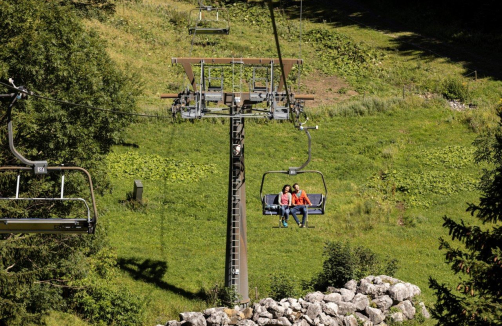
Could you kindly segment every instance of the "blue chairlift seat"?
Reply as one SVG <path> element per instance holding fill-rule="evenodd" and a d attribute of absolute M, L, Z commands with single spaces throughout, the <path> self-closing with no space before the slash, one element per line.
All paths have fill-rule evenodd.
<path fill-rule="evenodd" d="M 313 206 L 308 206 L 308 215 L 325 215 L 325 196 L 322 194 L 308 194 L 308 198 L 309 198 Z M 278 204 L 278 194 L 265 194 L 262 200 L 263 215 L 279 215 Z"/>

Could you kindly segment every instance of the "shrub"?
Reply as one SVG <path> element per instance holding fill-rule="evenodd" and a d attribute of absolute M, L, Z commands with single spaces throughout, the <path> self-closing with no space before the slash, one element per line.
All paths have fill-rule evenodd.
<path fill-rule="evenodd" d="M 383 260 L 370 250 L 361 246 L 353 247 L 347 242 L 335 242 L 327 241 L 324 250 L 324 255 L 326 259 L 323 263 L 323 270 L 318 274 L 308 283 L 303 286 L 309 286 L 318 291 L 325 291 L 327 287 L 331 286 L 338 287 L 342 287 L 348 281 L 352 279 L 359 279 L 371 274 L 375 275 L 384 274 L 392 276 L 397 270 L 397 260 L 393 259 L 389 260 Z"/>
<path fill-rule="evenodd" d="M 74 298 L 74 302 L 75 310 L 85 319 L 93 323 L 99 323 L 105 325 L 115 325 L 132 326 L 141 324 L 142 312 L 142 304 L 136 296 L 132 295 L 129 291 L 122 289 L 117 289 L 110 285 L 106 286 L 101 285 L 96 287 L 92 286 L 76 294 Z"/>
<path fill-rule="evenodd" d="M 462 102 L 466 102 L 469 101 L 470 97 L 469 91 L 466 83 L 458 79 L 448 78 L 442 82 L 441 89 L 441 93 L 446 99 L 451 100 L 458 100 Z"/>
<path fill-rule="evenodd" d="M 291 276 L 284 272 L 280 272 L 274 275 L 271 275 L 269 296 L 275 300 L 280 300 L 284 298 L 297 297 L 297 292 L 294 285 L 293 279 L 291 279 Z"/>
<path fill-rule="evenodd" d="M 230 287 L 230 288 L 220 283 L 209 289 L 201 289 L 202 294 L 205 298 L 206 301 L 209 306 L 215 306 L 222 307 L 220 306 L 229 307 L 233 307 L 241 298 L 239 294 L 234 287 Z"/>

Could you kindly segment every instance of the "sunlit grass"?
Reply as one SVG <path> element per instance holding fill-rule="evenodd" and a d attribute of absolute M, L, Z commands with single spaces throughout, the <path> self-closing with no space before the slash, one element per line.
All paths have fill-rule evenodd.
<path fill-rule="evenodd" d="M 498 101 L 500 83 L 487 80 L 468 81 L 479 104 L 477 111 L 456 112 L 449 109 L 445 100 L 436 98 L 428 100 L 416 95 L 432 90 L 446 76 L 462 77 L 463 67 L 444 58 L 425 56 L 419 50 L 404 55 L 396 50 L 395 36 L 353 25 L 336 28 L 338 32 L 386 52 L 376 76 L 346 79 L 351 90 L 364 86 L 366 90 L 342 103 L 331 103 L 316 107 L 307 107 L 312 124 L 319 124 L 320 129 L 312 133 L 312 160 L 308 168 L 324 173 L 329 193 L 326 215 L 309 218 L 314 229 L 274 229 L 276 217 L 262 216 L 259 195 L 262 173 L 271 170 L 282 170 L 301 165 L 307 158 L 307 137 L 287 123 L 252 122 L 247 124 L 245 145 L 246 151 L 247 213 L 249 281 L 251 299 L 255 299 L 255 287 L 260 298 L 267 295 L 271 275 L 286 271 L 298 279 L 308 280 L 321 269 L 323 244 L 328 240 L 345 240 L 368 247 L 377 253 L 400 261 L 397 277 L 420 286 L 427 305 L 433 304 L 434 298 L 428 287 L 429 275 L 449 284 L 454 279 L 438 247 L 438 237 L 448 235 L 441 226 L 444 215 L 472 220 L 465 212 L 466 202 L 476 201 L 478 194 L 474 192 L 456 193 L 448 196 L 426 195 L 420 199 L 434 203 L 429 207 L 399 206 L 407 197 L 398 195 L 385 197 L 382 192 L 367 190 L 371 179 L 390 169 L 419 173 L 421 160 L 413 156 L 420 151 L 431 151 L 451 145 L 469 147 L 477 132 L 493 124 L 493 100 Z M 114 151 L 120 153 L 131 151 L 147 156 L 155 155 L 202 164 L 215 164 L 214 171 L 197 182 L 173 183 L 143 180 L 145 206 L 133 211 L 124 202 L 132 189 L 134 178 L 117 178 L 112 181 L 112 192 L 99 199 L 102 227 L 107 229 L 110 240 L 122 262 L 121 284 L 145 299 L 146 315 L 145 325 L 164 323 L 183 311 L 201 311 L 206 304 L 199 294 L 224 280 L 228 168 L 228 121 L 194 121 L 174 125 L 166 121 L 147 120 L 133 125 L 126 131 L 126 146 L 115 146 Z M 187 82 L 182 67 L 171 66 L 171 57 L 205 56 L 230 57 L 276 57 L 270 23 L 255 25 L 240 21 L 232 21 L 230 36 L 199 38 L 199 45 L 193 45 L 185 27 L 166 22 L 166 15 L 158 6 L 185 13 L 195 6 L 183 1 L 152 0 L 140 2 L 123 2 L 118 4 L 116 14 L 108 21 L 87 20 L 87 26 L 97 31 L 108 42 L 108 52 L 121 70 L 138 75 L 137 82 L 143 86 L 143 94 L 139 99 L 139 111 L 167 112 L 171 102 L 158 99 L 161 93 L 180 91 Z M 269 179 L 264 192 L 278 193 L 283 184 L 298 182 L 309 192 L 323 192 L 318 175 L 293 177 L 275 175 Z M 302 56 L 305 61 L 303 83 L 308 83 L 309 76 L 318 74 L 316 53 L 306 44 L 302 44 Z M 281 39 L 284 57 L 296 57 L 299 53 L 298 41 Z M 479 168 L 472 164 L 462 170 L 465 174 L 479 176 Z M 417 91 L 402 95 L 403 85 L 417 85 Z M 305 30 L 320 25 L 304 21 Z M 403 225 L 403 220 L 412 221 L 414 226 Z"/>

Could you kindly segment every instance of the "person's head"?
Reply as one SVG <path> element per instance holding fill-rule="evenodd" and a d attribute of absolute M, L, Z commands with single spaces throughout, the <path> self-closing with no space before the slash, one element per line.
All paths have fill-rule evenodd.
<path fill-rule="evenodd" d="M 283 186 L 282 191 L 283 193 L 287 193 L 291 191 L 291 186 L 286 184 L 286 185 Z"/>
<path fill-rule="evenodd" d="M 293 192 L 298 192 L 300 189 L 299 185 L 297 184 L 299 183 L 295 183 L 293 186 Z"/>

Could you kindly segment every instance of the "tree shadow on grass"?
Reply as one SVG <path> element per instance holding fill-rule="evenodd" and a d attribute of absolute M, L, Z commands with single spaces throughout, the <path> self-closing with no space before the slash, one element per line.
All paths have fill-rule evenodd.
<path fill-rule="evenodd" d="M 195 299 L 198 300 L 207 300 L 207 294 L 201 289 L 195 293 L 191 292 L 168 283 L 162 280 L 168 269 L 167 262 L 148 259 L 143 260 L 136 258 L 118 258 L 118 264 L 119 268 L 129 273 L 134 279 L 153 284 L 159 288 L 182 296 L 191 300 Z"/>
<path fill-rule="evenodd" d="M 469 13 L 468 9 L 457 10 L 447 5 L 453 1 L 428 1 L 421 5 L 416 5 L 421 1 L 400 2 L 400 6 L 394 8 L 392 0 L 387 0 L 382 2 L 370 0 L 312 0 L 303 2 L 303 18 L 312 21 L 338 27 L 345 26 L 356 26 L 378 30 L 391 35 L 396 33 L 411 32 L 412 34 L 397 36 L 392 41 L 401 56 L 407 56 L 411 58 L 419 57 L 432 60 L 436 58 L 447 58 L 452 62 L 459 63 L 464 66 L 467 74 L 477 70 L 479 77 L 491 77 L 502 81 L 502 64 L 499 59 L 502 52 L 502 46 L 500 46 L 499 23 L 492 17 L 485 25 L 462 24 L 460 18 Z M 290 18 L 298 19 L 300 14 L 299 5 L 299 0 L 281 0 L 284 11 Z M 502 3 L 491 0 L 485 5 L 492 9 L 484 9 L 477 12 L 471 20 L 480 15 L 500 10 Z M 434 28 L 428 27 L 435 19 L 446 18 L 449 12 L 456 18 L 435 23 Z M 450 22 L 454 25 L 450 28 L 444 28 L 444 34 L 438 26 Z M 418 23 L 423 16 L 430 18 L 422 24 Z M 408 15 L 395 15 L 400 9 Z M 486 27 L 491 25 L 498 28 L 493 30 Z M 464 35 L 464 37 L 452 37 L 456 35 Z"/>

